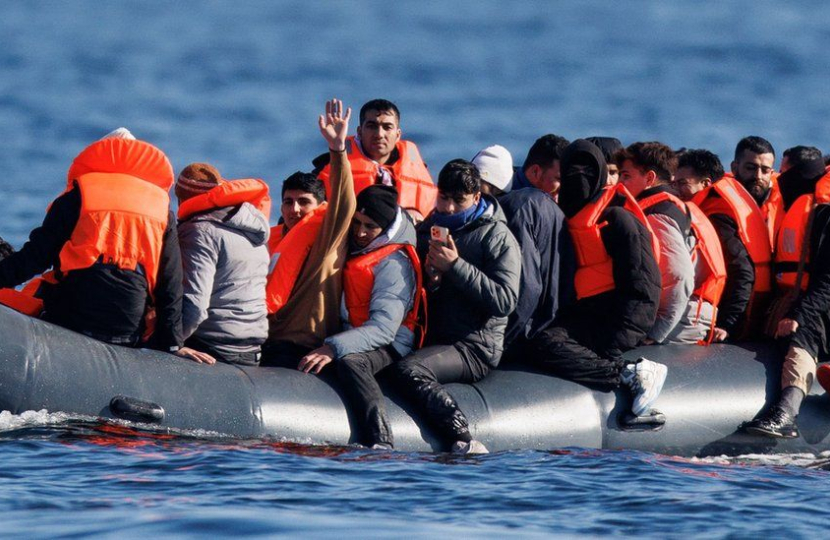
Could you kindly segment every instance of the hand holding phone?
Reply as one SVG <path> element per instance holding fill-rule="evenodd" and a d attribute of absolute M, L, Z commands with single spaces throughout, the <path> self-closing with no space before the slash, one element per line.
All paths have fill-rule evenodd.
<path fill-rule="evenodd" d="M 449 232 L 448 228 L 434 225 L 431 228 L 431 239 L 439 242 L 444 245 L 448 245 L 448 240 Z"/>

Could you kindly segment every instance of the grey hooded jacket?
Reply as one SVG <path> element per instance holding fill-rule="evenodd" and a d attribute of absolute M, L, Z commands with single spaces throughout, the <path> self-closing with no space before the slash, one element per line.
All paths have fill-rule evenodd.
<path fill-rule="evenodd" d="M 220 352 L 234 354 L 259 351 L 261 345 L 267 338 L 268 327 L 265 300 L 265 286 L 269 260 L 267 245 L 269 226 L 266 217 L 248 202 L 236 207 L 221 208 L 194 215 L 178 224 L 178 233 L 182 256 L 184 280 L 184 291 L 182 313 L 184 339 L 193 336 Z"/>
<path fill-rule="evenodd" d="M 333 336 L 328 337 L 325 341 L 333 350 L 338 359 L 350 354 L 368 352 L 390 345 L 403 357 L 412 351 L 414 340 L 414 333 L 402 324 L 407 314 L 412 310 L 416 286 L 415 273 L 410 258 L 402 251 L 395 251 L 376 265 L 373 270 L 374 279 L 369 310 L 369 320 L 357 329 L 349 325 L 349 314 L 344 301 L 341 302 L 341 315 L 345 330 Z M 367 247 L 349 254 L 350 259 L 376 250 L 391 243 L 416 245 L 415 228 L 407 214 L 399 209 L 395 221 Z"/>

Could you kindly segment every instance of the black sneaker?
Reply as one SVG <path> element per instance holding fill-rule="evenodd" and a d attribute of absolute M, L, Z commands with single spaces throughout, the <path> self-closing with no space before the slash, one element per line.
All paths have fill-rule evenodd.
<path fill-rule="evenodd" d="M 744 428 L 747 433 L 764 436 L 772 438 L 797 438 L 799 434 L 795 418 L 778 405 L 772 407 L 759 417 L 745 424 Z"/>

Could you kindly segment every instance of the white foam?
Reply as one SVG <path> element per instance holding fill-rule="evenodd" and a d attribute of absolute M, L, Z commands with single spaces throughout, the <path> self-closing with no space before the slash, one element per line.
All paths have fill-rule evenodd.
<path fill-rule="evenodd" d="M 18 429 L 26 427 L 53 425 L 66 423 L 71 419 L 78 419 L 77 415 L 73 417 L 65 413 L 60 412 L 54 413 L 50 413 L 45 409 L 38 411 L 25 411 L 18 415 L 15 415 L 8 411 L 4 411 L 0 412 L 0 431 L 6 431 Z"/>

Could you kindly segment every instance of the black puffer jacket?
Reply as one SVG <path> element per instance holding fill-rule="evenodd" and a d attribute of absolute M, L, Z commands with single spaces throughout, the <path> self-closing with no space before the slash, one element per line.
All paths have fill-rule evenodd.
<path fill-rule="evenodd" d="M 497 366 L 503 352 L 504 335 L 509 314 L 516 308 L 519 293 L 521 257 L 516 240 L 508 228 L 504 214 L 494 197 L 485 196 L 491 205 L 484 215 L 451 234 L 459 251 L 459 258 L 450 270 L 443 275 L 440 287 L 428 293 L 428 331 L 425 345 L 455 344 L 462 354 L 471 354 L 492 367 Z M 418 253 L 424 261 L 429 248 L 430 230 L 434 222 L 434 213 L 418 226 Z"/>

